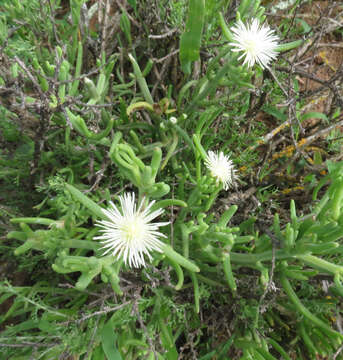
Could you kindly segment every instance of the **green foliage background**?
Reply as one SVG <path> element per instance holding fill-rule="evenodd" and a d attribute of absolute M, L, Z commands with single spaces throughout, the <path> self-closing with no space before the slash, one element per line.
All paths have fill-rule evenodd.
<path fill-rule="evenodd" d="M 326 141 L 332 158 L 341 151 L 338 126 L 342 121 L 339 104 L 329 113 L 301 113 L 305 100 L 300 96 L 297 77 L 273 67 L 270 71 L 242 66 L 238 54 L 231 51 L 231 27 L 239 18 L 246 22 L 253 18 L 267 21 L 266 10 L 273 11 L 272 5 L 258 0 L 128 1 L 120 9 L 117 3 L 76 0 L 6 1 L 0 3 L 0 179 L 1 289 L 0 344 L 4 359 L 168 359 L 313 359 L 338 357 L 343 338 L 340 326 L 343 267 L 341 263 L 343 228 L 343 163 L 323 158 L 320 152 L 309 153 L 317 167 L 306 167 L 306 153 L 289 163 L 287 151 L 275 164 L 263 160 L 263 153 L 256 150 L 268 143 L 267 123 L 255 119 L 260 109 L 274 118 L 277 126 L 289 127 L 295 145 L 302 141 L 301 122 L 314 116 L 333 128 Z M 160 220 L 172 222 L 162 230 L 167 237 L 163 253 L 154 253 L 152 263 L 145 268 L 131 269 L 110 255 L 103 257 L 99 242 L 93 239 L 100 231 L 95 222 L 104 217 L 101 209 L 125 191 L 134 191 L 139 199 L 156 200 L 154 207 L 166 210 Z M 209 150 L 225 152 L 233 161 L 239 175 L 234 187 L 225 193 L 203 164 Z M 315 34 L 310 24 L 293 32 L 291 17 L 285 17 L 275 28 L 282 42 L 278 65 L 289 66 L 288 52 L 304 45 Z M 296 203 L 290 194 L 285 200 L 277 196 L 291 185 L 289 178 L 303 176 L 307 202 Z M 293 85 L 296 121 L 291 121 L 286 108 L 276 106 L 289 100 L 282 87 L 288 80 Z M 294 1 L 287 5 L 290 13 L 296 13 L 300 2 Z M 284 170 L 277 182 L 273 180 L 280 167 Z M 245 195 L 253 188 L 253 196 Z"/>

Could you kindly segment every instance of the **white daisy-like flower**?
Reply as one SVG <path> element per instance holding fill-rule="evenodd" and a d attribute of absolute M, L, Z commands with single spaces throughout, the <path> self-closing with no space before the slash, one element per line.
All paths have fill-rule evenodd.
<path fill-rule="evenodd" d="M 232 28 L 234 42 L 230 43 L 231 46 L 236 47 L 231 51 L 238 52 L 242 51 L 244 53 L 238 58 L 240 59 L 244 57 L 243 65 L 247 63 L 248 67 L 252 67 L 257 62 L 263 69 L 268 67 L 269 63 L 277 57 L 278 37 L 268 25 L 260 25 L 259 19 L 254 19 L 251 23 L 246 25 L 240 20 Z"/>
<path fill-rule="evenodd" d="M 205 163 L 206 166 L 210 171 L 213 177 L 216 178 L 217 182 L 222 182 L 224 190 L 228 190 L 229 187 L 234 183 L 236 176 L 236 171 L 234 168 L 233 162 L 230 160 L 229 156 L 225 155 L 221 152 L 217 153 L 212 151 L 209 151 L 206 158 Z"/>
<path fill-rule="evenodd" d="M 151 221 L 163 213 L 162 208 L 151 212 L 151 208 L 155 201 L 151 202 L 143 209 L 144 199 L 139 205 L 137 210 L 136 206 L 134 193 L 126 193 L 122 196 L 119 196 L 121 210 L 110 201 L 110 206 L 107 210 L 103 209 L 104 213 L 108 219 L 97 222 L 97 226 L 101 227 L 102 235 L 94 238 L 101 241 L 105 250 L 104 255 L 111 252 L 113 256 L 118 259 L 123 258 L 125 264 L 127 264 L 131 267 L 136 267 L 145 266 L 144 254 L 152 261 L 150 253 L 152 251 L 162 252 L 163 243 L 158 239 L 166 236 L 158 231 L 158 227 L 170 224 L 167 222 L 151 223 Z"/>

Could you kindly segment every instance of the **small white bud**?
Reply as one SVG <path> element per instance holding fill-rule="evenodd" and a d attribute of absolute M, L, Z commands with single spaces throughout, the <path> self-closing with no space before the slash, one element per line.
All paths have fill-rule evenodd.
<path fill-rule="evenodd" d="M 175 117 L 170 117 L 170 119 L 169 119 L 172 124 L 177 124 L 177 118 Z"/>

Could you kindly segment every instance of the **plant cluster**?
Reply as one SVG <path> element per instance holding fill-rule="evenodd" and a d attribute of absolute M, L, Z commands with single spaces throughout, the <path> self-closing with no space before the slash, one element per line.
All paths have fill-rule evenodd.
<path fill-rule="evenodd" d="M 319 137 L 301 139 L 302 125 L 276 108 L 275 103 L 285 99 L 284 74 L 275 74 L 274 64 L 278 56 L 281 63 L 287 63 L 284 53 L 303 46 L 312 35 L 310 31 L 300 39 L 286 39 L 287 22 L 277 31 L 269 27 L 261 0 L 165 2 L 159 7 L 158 2 L 129 0 L 119 8 L 117 2 L 40 0 L 22 1 L 4 1 L 0 18 L 0 112 L 4 120 L 0 123 L 1 135 L 0 187 L 18 194 L 0 213 L 4 215 L 2 246 L 3 260 L 14 252 L 16 266 L 31 273 L 31 278 L 19 286 L 8 280 L 2 280 L 0 303 L 6 310 L 0 318 L 3 327 L 0 344 L 7 359 L 166 359 L 304 359 L 338 355 L 343 342 L 338 303 L 343 293 L 343 267 L 340 263 L 343 233 L 343 162 L 327 161 L 327 176 L 312 175 L 310 184 L 313 197 L 305 211 L 291 198 L 286 216 L 275 201 L 269 222 L 263 221 L 264 204 L 259 203 L 254 213 L 244 213 L 243 189 L 250 185 L 247 174 L 260 159 L 256 150 L 285 128 L 290 126 L 294 142 L 292 151 L 308 157 L 304 149 Z M 173 43 L 167 44 L 166 67 L 159 72 L 155 56 L 160 38 L 146 29 L 153 17 L 161 21 L 153 30 L 160 31 L 162 12 L 167 23 L 177 28 L 161 38 L 177 35 L 179 51 L 173 54 Z M 262 107 L 280 121 L 278 130 L 266 135 L 264 125 L 252 124 L 247 134 L 240 132 L 244 122 Z M 342 122 L 338 109 L 328 119 L 332 131 Z M 266 162 L 259 170 L 259 180 L 267 181 L 271 172 Z M 261 182 L 259 188 L 260 199 L 272 196 Z M 177 75 L 165 75 L 174 56 Z M 235 192 L 238 196 L 236 201 L 225 203 L 226 197 Z M 315 161 L 323 167 L 322 158 L 315 152 Z M 325 293 L 319 286 L 319 279 L 326 282 Z M 293 12 L 299 4 L 297 0 L 291 7 Z M 257 95 L 261 99 L 251 105 Z"/>

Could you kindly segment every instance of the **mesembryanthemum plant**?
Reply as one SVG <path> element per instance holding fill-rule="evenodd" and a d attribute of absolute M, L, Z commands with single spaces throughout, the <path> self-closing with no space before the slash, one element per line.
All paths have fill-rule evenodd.
<path fill-rule="evenodd" d="M 234 41 L 229 44 L 234 47 L 231 51 L 244 53 L 240 55 L 239 59 L 244 58 L 243 66 L 245 63 L 249 67 L 253 67 L 255 63 L 258 63 L 263 69 L 268 67 L 272 60 L 276 59 L 277 55 L 278 42 L 279 38 L 269 26 L 265 24 L 261 25 L 258 19 L 253 19 L 250 23 L 244 24 L 240 19 L 231 29 Z"/>
<path fill-rule="evenodd" d="M 162 252 L 163 243 L 158 239 L 167 236 L 158 231 L 159 227 L 164 226 L 169 224 L 169 222 L 160 222 L 152 223 L 151 221 L 163 213 L 163 209 L 152 211 L 151 208 L 155 202 L 154 200 L 145 206 L 145 198 L 141 201 L 137 208 L 134 193 L 126 193 L 119 197 L 120 205 L 121 210 L 111 201 L 108 210 L 102 209 L 108 220 L 101 220 L 96 223 L 101 228 L 102 235 L 94 238 L 101 241 L 105 250 L 104 255 L 110 253 L 118 260 L 123 258 L 125 264 L 131 267 L 138 267 L 146 265 L 144 255 L 148 257 L 151 262 L 152 258 L 149 252 L 153 251 Z"/>
<path fill-rule="evenodd" d="M 236 171 L 233 164 L 232 160 L 230 159 L 228 155 L 224 155 L 224 153 L 220 151 L 221 152 L 208 151 L 207 156 L 205 160 L 205 164 L 211 173 L 212 176 L 216 179 L 217 183 L 222 183 L 224 190 L 228 190 L 232 186 L 235 181 L 236 177 Z"/>

